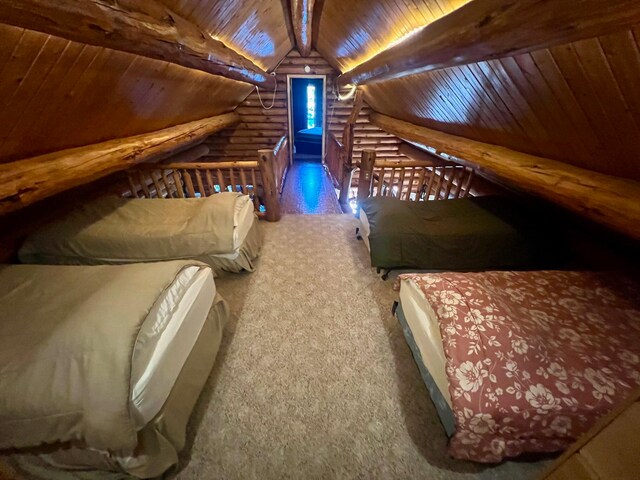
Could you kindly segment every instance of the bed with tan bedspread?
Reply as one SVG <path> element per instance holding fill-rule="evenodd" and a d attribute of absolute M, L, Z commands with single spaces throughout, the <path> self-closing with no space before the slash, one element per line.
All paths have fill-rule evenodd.
<path fill-rule="evenodd" d="M 238 272 L 242 270 L 253 271 L 255 258 L 259 255 L 262 242 L 256 214 L 250 197 L 236 192 L 226 192 L 203 198 L 173 199 L 128 199 L 116 197 L 104 197 L 80 206 L 66 216 L 40 229 L 27 237 L 18 254 L 21 263 L 87 265 L 166 261 L 178 259 L 192 259 L 204 262 L 216 270 Z"/>
<path fill-rule="evenodd" d="M 63 465 L 70 459 L 71 467 L 79 460 L 80 465 L 123 471 L 144 478 L 159 475 L 177 460 L 177 453 L 183 446 L 187 419 L 213 363 L 228 313 L 227 305 L 216 293 L 211 269 L 203 263 L 191 261 L 173 261 L 160 263 L 113 266 L 60 266 L 16 265 L 0 267 L 0 450 L 47 447 L 47 454 Z M 201 373 L 181 379 L 202 338 L 206 341 L 206 355 L 195 368 Z M 83 449 L 96 458 L 88 460 L 77 454 Z M 165 411 L 172 403 L 178 406 L 172 412 Z"/>
<path fill-rule="evenodd" d="M 527 452 L 550 452 L 564 449 L 590 428 L 596 420 L 625 398 L 634 387 L 640 384 L 640 287 L 632 281 L 610 274 L 582 272 L 539 271 L 535 272 L 507 272 L 415 274 L 400 275 L 401 293 L 406 281 L 419 288 L 437 322 L 443 345 L 448 392 L 455 420 L 455 432 L 450 440 L 450 453 L 458 458 L 484 462 L 495 462 Z"/>

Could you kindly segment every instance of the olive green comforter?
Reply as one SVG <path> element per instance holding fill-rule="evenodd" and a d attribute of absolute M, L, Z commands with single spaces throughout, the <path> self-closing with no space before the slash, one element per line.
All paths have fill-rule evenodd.
<path fill-rule="evenodd" d="M 553 245 L 548 235 L 550 228 L 545 225 L 545 220 L 536 212 L 508 198 L 489 196 L 449 200 L 421 202 L 409 202 L 387 197 L 373 197 L 365 200 L 360 207 L 365 212 L 370 229 L 369 237 L 372 266 L 389 269 L 396 268 L 412 268 L 424 270 L 453 270 L 464 271 L 498 269 L 519 269 L 537 267 L 548 267 L 557 263 L 558 247 Z"/>

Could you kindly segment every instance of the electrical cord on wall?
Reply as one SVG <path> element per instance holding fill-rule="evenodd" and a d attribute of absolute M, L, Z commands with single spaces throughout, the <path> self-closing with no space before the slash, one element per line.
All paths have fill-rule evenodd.
<path fill-rule="evenodd" d="M 273 108 L 275 104 L 276 95 L 277 91 L 277 77 L 275 71 L 274 71 L 269 74 L 274 77 L 275 83 L 272 101 L 270 106 L 269 107 L 265 106 L 260 93 L 259 88 L 256 84 L 256 90 L 260 104 L 265 110 L 269 110 Z"/>

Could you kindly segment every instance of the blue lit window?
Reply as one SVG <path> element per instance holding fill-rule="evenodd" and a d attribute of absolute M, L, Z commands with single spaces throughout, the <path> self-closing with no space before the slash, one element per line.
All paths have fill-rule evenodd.
<path fill-rule="evenodd" d="M 314 128 L 316 125 L 316 89 L 314 85 L 309 84 L 307 87 L 307 128 Z"/>

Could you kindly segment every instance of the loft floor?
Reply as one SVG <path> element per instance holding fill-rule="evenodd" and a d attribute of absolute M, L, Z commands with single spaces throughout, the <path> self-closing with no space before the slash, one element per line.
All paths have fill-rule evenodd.
<path fill-rule="evenodd" d="M 281 212 L 287 214 L 337 214 L 342 213 L 334 188 L 321 162 L 296 159 L 291 166 L 288 172 L 281 200 Z"/>
<path fill-rule="evenodd" d="M 446 452 L 446 437 L 399 326 L 389 310 L 395 297 L 391 281 L 383 282 L 372 272 L 365 247 L 353 236 L 356 222 L 351 215 L 285 215 L 279 223 L 261 222 L 266 242 L 254 274 L 226 275 L 215 280 L 220 292 L 230 303 L 232 314 L 215 367 L 192 417 L 187 445 L 177 479 L 383 478 L 479 479 L 533 479 L 549 462 L 507 462 L 498 466 L 486 466 L 449 459 Z"/>

